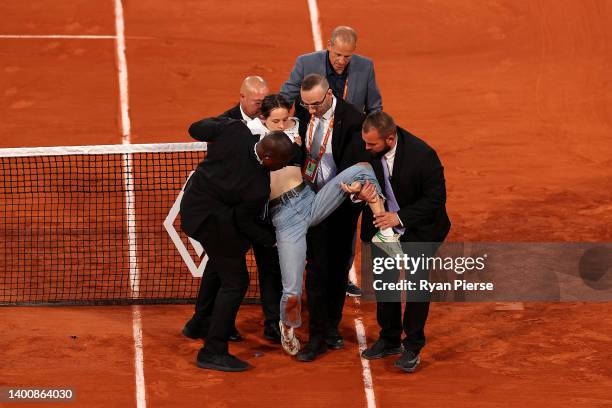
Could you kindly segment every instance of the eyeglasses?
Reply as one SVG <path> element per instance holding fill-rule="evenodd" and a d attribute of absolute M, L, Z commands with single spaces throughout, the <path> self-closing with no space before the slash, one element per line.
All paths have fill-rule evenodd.
<path fill-rule="evenodd" d="M 322 100 L 321 101 L 309 104 L 307 104 L 302 101 L 300 103 L 301 106 L 306 109 L 313 108 L 315 109 L 318 108 L 324 103 L 328 92 L 330 88 L 329 86 L 328 88 L 325 92 L 325 94 Z"/>

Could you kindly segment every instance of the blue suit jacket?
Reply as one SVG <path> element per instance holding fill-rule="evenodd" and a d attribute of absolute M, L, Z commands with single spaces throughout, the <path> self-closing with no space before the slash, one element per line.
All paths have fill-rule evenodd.
<path fill-rule="evenodd" d="M 351 103 L 360 111 L 370 112 L 382 110 L 382 99 L 376 82 L 373 64 L 369 58 L 361 56 L 357 54 L 353 54 L 348 69 L 348 89 L 347 102 Z M 291 72 L 290 77 L 282 86 L 280 93 L 285 98 L 291 103 L 299 96 L 300 92 L 301 83 L 304 77 L 310 74 L 316 73 L 325 76 L 326 74 L 326 65 L 327 51 L 323 50 L 299 56 L 296 61 L 295 65 Z"/>

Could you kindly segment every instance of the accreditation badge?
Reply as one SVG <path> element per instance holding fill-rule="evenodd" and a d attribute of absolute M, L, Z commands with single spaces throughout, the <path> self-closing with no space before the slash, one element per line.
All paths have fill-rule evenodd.
<path fill-rule="evenodd" d="M 306 160 L 303 171 L 303 177 L 308 181 L 312 183 L 314 183 L 319 163 L 319 161 L 310 157 L 309 156 Z"/>

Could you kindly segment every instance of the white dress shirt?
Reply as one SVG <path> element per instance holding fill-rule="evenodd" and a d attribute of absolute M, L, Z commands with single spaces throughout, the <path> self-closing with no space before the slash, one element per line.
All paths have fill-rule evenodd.
<path fill-rule="evenodd" d="M 246 123 L 248 123 L 255 120 L 255 119 L 259 119 L 257 117 L 253 118 L 249 117 L 243 110 L 241 105 L 239 104 L 240 111 L 243 119 Z"/>
<path fill-rule="evenodd" d="M 333 136 L 331 134 L 327 142 L 325 152 L 320 161 L 315 181 L 318 188 L 321 188 L 337 174 L 337 167 L 333 158 L 332 143 Z M 309 124 L 306 135 L 309 135 L 311 125 L 313 127 L 312 131 L 314 136 L 320 121 L 323 127 L 322 134 L 323 139 L 329 127 L 330 121 L 334 113 L 336 105 L 336 100 L 335 96 L 332 96 L 332 104 L 329 110 L 324 113 L 321 118 L 315 118 Z M 310 148 L 310 142 L 309 137 L 306 138 L 307 148 Z M 311 156 L 315 156 L 318 157 L 318 152 L 311 152 Z"/>
<path fill-rule="evenodd" d="M 395 145 L 383 156 L 387 165 L 388 173 L 389 173 L 389 177 L 392 177 L 393 173 L 393 169 L 396 151 L 397 145 L 397 138 L 396 136 Z"/>
<path fill-rule="evenodd" d="M 247 126 L 253 135 L 258 135 L 260 140 L 266 135 L 270 132 L 269 131 L 261 121 L 259 118 L 257 118 L 247 122 Z"/>
<path fill-rule="evenodd" d="M 394 162 L 396 153 L 397 143 L 397 137 L 396 135 L 395 144 L 395 145 L 383 156 L 385 160 L 390 178 L 392 177 L 393 173 Z M 403 227 L 403 224 L 398 214 L 398 216 L 397 216 L 400 226 Z M 403 234 L 403 231 L 400 232 Z"/>

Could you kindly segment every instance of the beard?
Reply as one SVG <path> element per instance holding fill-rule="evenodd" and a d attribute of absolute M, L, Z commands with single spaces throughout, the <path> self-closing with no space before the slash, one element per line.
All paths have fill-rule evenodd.
<path fill-rule="evenodd" d="M 390 151 L 391 149 L 390 147 L 385 145 L 385 148 L 381 151 L 377 153 L 373 152 L 370 152 L 371 156 L 375 159 L 382 159 L 384 155 Z"/>

